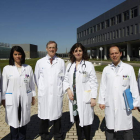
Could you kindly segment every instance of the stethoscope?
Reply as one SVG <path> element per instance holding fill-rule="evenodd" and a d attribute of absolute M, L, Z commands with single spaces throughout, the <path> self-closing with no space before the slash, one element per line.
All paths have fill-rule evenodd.
<path fill-rule="evenodd" d="M 79 73 L 86 74 L 86 70 L 85 72 L 86 66 L 85 61 L 84 59 L 84 63 L 82 65 L 82 72 L 79 71 Z M 68 72 L 69 72 L 73 63 L 72 63 L 67 71 Z M 76 71 L 76 67 L 75 65 L 75 69 Z M 80 65 L 82 62 L 81 60 Z"/>

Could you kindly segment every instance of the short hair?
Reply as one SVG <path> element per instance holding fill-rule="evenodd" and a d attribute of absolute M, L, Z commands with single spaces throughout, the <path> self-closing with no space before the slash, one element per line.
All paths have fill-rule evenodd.
<path fill-rule="evenodd" d="M 83 53 L 82 59 L 85 60 L 89 60 L 89 59 L 86 48 L 80 43 L 75 43 L 70 50 L 70 52 L 69 53 L 71 62 L 73 63 L 77 60 L 76 59 L 73 54 L 74 50 L 79 47 L 82 49 Z"/>
<path fill-rule="evenodd" d="M 117 45 L 113 44 L 109 47 L 109 54 L 110 52 L 110 48 L 115 47 L 117 47 L 118 48 L 120 53 L 122 52 L 121 48 Z"/>
<path fill-rule="evenodd" d="M 14 51 L 20 52 L 22 56 L 21 60 L 21 64 L 24 64 L 25 62 L 25 53 L 23 49 L 19 46 L 14 46 L 11 48 L 9 60 L 9 65 L 14 65 L 14 61 L 15 63 L 13 56 Z"/>
<path fill-rule="evenodd" d="M 57 49 L 57 43 L 54 41 L 49 41 L 46 45 L 47 48 L 49 44 L 55 43 Z"/>

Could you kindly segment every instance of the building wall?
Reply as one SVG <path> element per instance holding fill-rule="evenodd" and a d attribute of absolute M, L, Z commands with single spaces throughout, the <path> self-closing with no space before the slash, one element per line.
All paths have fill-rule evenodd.
<path fill-rule="evenodd" d="M 37 58 L 38 56 L 37 51 L 38 53 L 38 46 L 36 45 L 30 44 L 30 57 L 33 58 Z"/>
<path fill-rule="evenodd" d="M 139 40 L 140 32 L 140 0 L 128 0 L 118 5 L 110 10 L 106 12 L 94 19 L 90 21 L 78 28 L 77 29 L 77 42 L 80 42 L 88 48 L 92 47 L 93 48 L 97 48 L 95 47 L 106 45 L 115 43 L 124 42 L 130 41 Z M 136 17 L 132 17 L 132 11 L 134 7 L 137 7 L 137 11 L 138 15 Z M 124 12 L 128 11 L 129 15 L 129 19 L 127 20 L 123 19 L 125 18 Z M 109 20 L 109 24 L 111 24 L 113 20 L 114 17 L 115 21 L 114 19 L 114 25 L 110 25 L 108 28 L 105 21 Z M 117 17 L 120 13 L 121 17 L 121 21 L 119 24 L 117 21 Z M 104 26 L 102 30 L 102 25 Z M 95 29 L 96 31 L 93 30 Z"/>
<path fill-rule="evenodd" d="M 10 52 L 11 48 L 5 47 L 0 46 L 0 58 L 5 58 L 3 59 L 8 58 L 9 58 L 10 54 Z"/>
<path fill-rule="evenodd" d="M 26 58 L 37 58 L 38 56 L 37 52 L 38 48 L 38 46 L 37 45 L 29 44 L 12 44 L 12 46 L 13 46 L 17 45 L 22 47 L 26 55 Z"/>

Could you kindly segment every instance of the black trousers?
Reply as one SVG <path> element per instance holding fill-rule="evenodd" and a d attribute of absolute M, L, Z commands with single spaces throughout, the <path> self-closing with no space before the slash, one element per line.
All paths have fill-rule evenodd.
<path fill-rule="evenodd" d="M 49 138 L 49 134 L 48 130 L 49 126 L 49 120 L 47 119 L 45 120 L 41 119 L 40 122 L 40 128 L 39 133 L 41 137 L 41 140 L 48 140 Z M 60 139 L 61 139 L 63 135 L 62 136 L 61 123 L 61 118 L 58 119 L 53 121 L 54 133 L 54 138 L 55 140 Z"/>
<path fill-rule="evenodd" d="M 84 133 L 86 140 L 90 140 L 91 126 L 92 125 L 88 125 L 83 127 L 79 126 L 79 115 L 75 116 L 74 118 L 76 125 L 77 132 L 78 138 L 78 140 L 82 140 L 82 131 L 84 131 Z"/>
<path fill-rule="evenodd" d="M 106 140 L 117 140 L 116 136 L 116 132 L 113 131 L 115 130 L 111 130 L 107 129 L 105 133 L 106 135 Z M 124 134 L 123 133 L 124 140 L 133 140 L 133 130 L 131 129 L 129 130 L 124 130 L 123 132 Z"/>
<path fill-rule="evenodd" d="M 25 140 L 26 139 L 26 135 L 27 125 L 17 128 L 13 128 L 15 127 L 10 126 L 11 140 Z M 21 117 L 21 104 L 19 104 L 18 111 L 18 119 L 20 123 Z"/>

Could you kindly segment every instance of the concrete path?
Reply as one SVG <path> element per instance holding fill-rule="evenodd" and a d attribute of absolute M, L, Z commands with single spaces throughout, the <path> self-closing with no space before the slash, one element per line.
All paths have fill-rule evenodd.
<path fill-rule="evenodd" d="M 62 128 L 64 135 L 65 140 L 77 140 L 77 137 L 75 123 L 74 125 L 68 121 L 70 120 L 69 116 L 69 113 L 68 100 L 66 95 L 64 95 L 63 104 L 63 109 L 62 124 Z M 94 121 L 92 126 L 92 130 L 91 136 L 92 140 L 105 140 L 105 128 L 104 111 L 99 110 L 99 106 L 98 103 L 94 109 L 95 111 Z M 29 124 L 28 123 L 27 134 L 27 140 L 40 140 L 40 137 L 38 136 L 39 128 L 39 120 L 37 116 L 38 109 L 37 104 L 37 98 L 35 106 L 32 106 L 31 111 L 31 120 Z M 5 122 L 5 110 L 1 105 L 0 110 L 0 140 L 10 140 L 10 136 L 9 131 L 10 133 L 9 127 Z M 140 113 L 136 110 L 137 111 L 133 111 L 134 131 L 134 140 L 140 140 Z M 50 129 L 49 127 L 50 135 L 50 139 L 53 139 L 53 124 L 54 123 L 50 122 Z M 120 131 L 117 135 L 118 140 L 122 140 L 123 139 L 122 134 Z M 98 83 L 100 83 L 101 75 L 101 73 L 97 72 L 97 75 Z"/>

